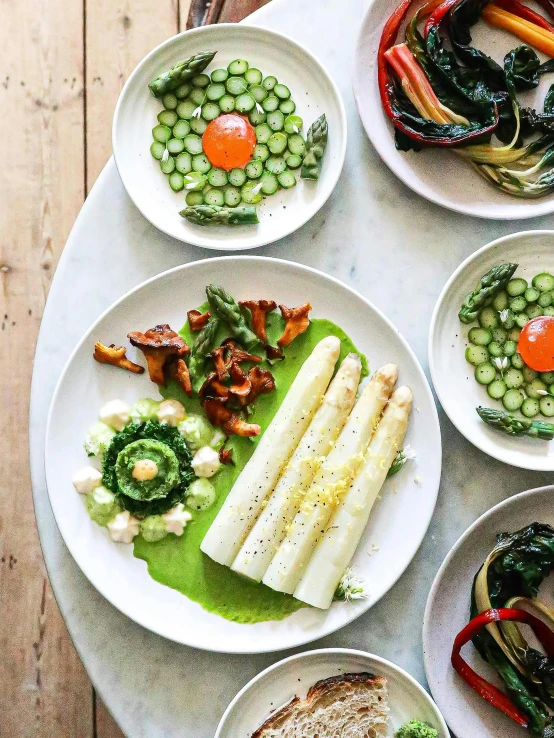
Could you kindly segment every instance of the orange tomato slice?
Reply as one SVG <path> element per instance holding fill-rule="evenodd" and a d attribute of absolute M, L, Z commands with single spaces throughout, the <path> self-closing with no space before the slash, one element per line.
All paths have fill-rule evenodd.
<path fill-rule="evenodd" d="M 527 322 L 521 331 L 518 343 L 518 350 L 525 363 L 532 369 L 539 372 L 546 372 L 554 370 L 554 317 L 548 316 L 539 316 Z"/>
<path fill-rule="evenodd" d="M 209 123 L 202 137 L 202 143 L 204 152 L 212 166 L 222 168 L 228 171 L 234 168 L 243 168 L 250 160 L 256 144 L 256 136 L 253 126 L 243 117 L 236 114 L 225 114 L 220 116 Z"/>

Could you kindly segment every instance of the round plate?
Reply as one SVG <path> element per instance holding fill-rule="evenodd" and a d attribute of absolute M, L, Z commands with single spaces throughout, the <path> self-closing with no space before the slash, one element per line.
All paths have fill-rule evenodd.
<path fill-rule="evenodd" d="M 453 152 L 431 148 L 418 152 L 400 152 L 395 147 L 393 124 L 384 113 L 377 84 L 377 51 L 383 26 L 393 11 L 399 4 L 399 0 L 375 0 L 369 6 L 359 34 L 356 51 L 353 83 L 357 108 L 368 137 L 382 159 L 407 186 L 427 199 L 451 210 L 483 218 L 512 220 L 532 217 L 554 212 L 554 193 L 534 201 L 503 194 L 475 172 Z M 484 21 L 472 28 L 473 45 L 482 50 L 501 64 L 505 54 L 519 44 L 511 34 L 490 28 Z M 544 97 L 552 80 L 545 75 L 535 91 L 520 96 L 523 103 L 542 110 Z"/>
<path fill-rule="evenodd" d="M 222 257 L 188 264 L 166 272 L 142 284 L 115 303 L 85 335 L 69 359 L 54 394 L 47 426 L 45 455 L 47 485 L 54 514 L 64 540 L 81 569 L 101 593 L 120 610 L 151 631 L 187 645 L 222 652 L 265 652 L 294 647 L 325 635 L 355 619 L 383 596 L 403 572 L 421 544 L 434 510 L 440 478 L 441 444 L 436 409 L 426 378 L 410 348 L 387 319 L 360 295 L 326 275 L 298 264 L 260 257 Z M 71 482 L 72 475 L 86 459 L 82 445 L 87 428 L 96 420 L 100 405 L 117 397 L 131 403 L 143 396 L 157 397 L 157 391 L 146 375 L 139 376 L 109 369 L 91 359 L 95 340 L 122 342 L 129 331 L 166 322 L 179 329 L 186 320 L 186 310 L 204 301 L 206 283 L 220 283 L 238 299 L 272 298 L 292 306 L 311 301 L 314 316 L 328 317 L 342 327 L 367 356 L 373 370 L 390 360 L 400 366 L 400 382 L 412 386 L 417 410 L 412 413 L 406 442 L 416 450 L 419 456 L 384 488 L 353 562 L 370 585 L 369 599 L 350 603 L 336 603 L 327 611 L 304 608 L 282 621 L 247 625 L 234 623 L 207 612 L 181 594 L 152 580 L 147 572 L 146 563 L 133 557 L 132 546 L 111 543 L 106 530 L 90 522 L 81 498 L 76 494 Z M 380 549 L 368 556 L 373 544 Z"/>
<path fill-rule="evenodd" d="M 520 493 L 497 505 L 482 516 L 463 534 L 445 559 L 432 585 L 425 612 L 423 630 L 424 665 L 426 674 L 433 696 L 457 738 L 521 738 L 526 735 L 522 728 L 486 702 L 455 673 L 450 664 L 450 656 L 454 638 L 469 620 L 470 594 L 474 576 L 496 543 L 496 535 L 501 532 L 513 532 L 534 522 L 554 524 L 554 487 L 548 486 Z M 473 669 L 500 687 L 501 683 L 494 671 L 476 653 L 470 644 L 464 651 L 464 656 Z M 541 587 L 541 598 L 553 605 L 553 576 Z"/>
<path fill-rule="evenodd" d="M 523 437 L 513 437 L 494 430 L 481 421 L 475 410 L 478 405 L 502 409 L 502 402 L 490 399 L 485 388 L 475 381 L 473 367 L 465 360 L 464 353 L 468 343 L 467 336 L 470 328 L 459 321 L 458 312 L 465 297 L 473 289 L 481 277 L 495 265 L 504 262 L 514 262 L 520 264 L 515 275 L 530 279 L 540 271 L 554 272 L 554 231 L 529 231 L 503 237 L 483 247 L 462 263 L 450 278 L 439 296 L 431 321 L 429 339 L 429 365 L 434 388 L 445 411 L 452 422 L 467 439 L 484 452 L 501 461 L 521 468 L 543 471 L 554 471 L 554 443 Z"/>
<path fill-rule="evenodd" d="M 348 649 L 320 649 L 292 656 L 271 666 L 252 679 L 236 696 L 227 709 L 219 725 L 215 738 L 249 738 L 258 727 L 262 725 L 272 711 L 278 709 L 296 695 L 304 699 L 308 689 L 319 680 L 345 673 L 367 671 L 388 680 L 390 716 L 389 735 L 393 735 L 407 721 L 416 718 L 427 722 L 438 730 L 438 738 L 449 738 L 448 729 L 437 707 L 427 693 L 408 673 L 385 659 L 360 651 Z"/>
<path fill-rule="evenodd" d="M 241 24 L 217 24 L 184 32 L 161 44 L 142 60 L 126 82 L 116 107 L 113 125 L 113 151 L 118 170 L 127 192 L 141 213 L 156 227 L 174 238 L 203 247 L 221 250 L 238 250 L 258 247 L 280 239 L 302 226 L 324 205 L 337 183 L 345 157 L 347 130 L 344 106 L 337 87 L 319 61 L 299 44 L 276 32 Z M 259 207 L 260 224 L 256 226 L 195 226 L 179 216 L 179 211 L 186 206 L 183 193 L 174 193 L 149 150 L 152 139 L 151 132 L 162 106 L 149 92 L 148 83 L 179 60 L 204 50 L 217 50 L 217 55 L 206 71 L 225 66 L 238 56 L 244 57 L 253 66 L 259 67 L 265 75 L 274 75 L 290 88 L 297 107 L 296 112 L 304 121 L 304 136 L 313 121 L 324 112 L 328 118 L 329 140 L 318 182 L 300 181 L 292 190 L 280 190 L 274 195 L 265 199 Z"/>

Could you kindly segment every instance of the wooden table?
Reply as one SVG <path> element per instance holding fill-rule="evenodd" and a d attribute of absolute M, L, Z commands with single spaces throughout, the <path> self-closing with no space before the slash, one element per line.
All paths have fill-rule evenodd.
<path fill-rule="evenodd" d="M 3 67 L 0 77 L 0 95 L 4 112 L 0 145 L 2 163 L 0 225 L 0 312 L 1 316 L 0 365 L 4 368 L 0 412 L 3 443 L 0 488 L 0 669 L 2 688 L 0 699 L 0 736 L 15 738 L 112 738 L 123 735 L 95 694 L 72 645 L 50 589 L 36 533 L 28 469 L 27 434 L 28 396 L 35 341 L 51 279 L 71 226 L 89 190 L 111 153 L 111 118 L 120 89 L 137 62 L 158 43 L 184 29 L 208 23 L 239 21 L 269 0 L 159 0 L 154 4 L 145 0 L 30 0 L 2 7 Z"/>

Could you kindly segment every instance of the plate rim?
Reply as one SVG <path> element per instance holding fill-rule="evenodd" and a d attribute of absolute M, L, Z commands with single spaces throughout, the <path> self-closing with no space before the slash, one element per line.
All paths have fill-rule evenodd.
<path fill-rule="evenodd" d="M 433 709 L 444 733 L 445 738 L 449 738 L 450 734 L 447 724 L 437 704 L 432 696 L 410 673 L 390 660 L 372 653 L 358 649 L 335 647 L 329 647 L 304 651 L 279 660 L 264 669 L 249 680 L 237 693 L 230 702 L 220 720 L 214 738 L 220 738 L 221 732 L 230 713 L 240 699 L 262 679 L 278 668 L 284 665 L 322 654 L 341 656 L 358 656 L 368 660 L 388 667 L 412 684 Z"/>
<path fill-rule="evenodd" d="M 256 255 L 234 255 L 212 257 L 193 261 L 165 270 L 145 280 L 126 292 L 104 310 L 83 334 L 71 352 L 58 379 L 49 407 L 45 429 L 44 446 L 44 464 L 47 494 L 57 526 L 68 550 L 82 573 L 96 590 L 114 607 L 127 617 L 146 629 L 168 640 L 209 652 L 236 654 L 252 654 L 277 652 L 305 645 L 337 631 L 359 618 L 380 601 L 398 581 L 405 572 L 420 548 L 429 527 L 436 508 L 442 472 L 442 439 L 437 408 L 429 382 L 417 357 L 405 338 L 389 319 L 369 300 L 356 290 L 340 280 L 313 267 L 285 259 Z M 247 646 L 238 650 L 236 646 L 223 650 L 191 642 L 186 638 L 177 639 L 145 623 L 139 615 L 115 603 L 104 593 L 103 589 L 90 579 L 73 553 L 73 546 L 68 543 L 62 533 L 50 496 L 47 471 L 48 447 L 52 431 L 53 413 L 67 373 L 76 355 L 101 321 L 130 296 L 152 283 L 175 273 L 202 265 L 231 260 L 250 261 L 267 263 L 274 262 L 287 268 L 291 267 L 331 282 L 367 304 L 385 323 L 394 333 L 411 358 L 422 383 L 431 409 L 430 420 L 436 431 L 437 442 L 434 446 L 434 452 L 438 462 L 436 488 L 433 497 L 433 505 L 425 525 L 422 529 L 413 553 L 397 576 L 373 603 L 367 607 L 362 608 L 342 624 L 323 627 L 318 632 L 275 648 L 273 644 L 263 648 L 249 649 Z"/>
<path fill-rule="evenodd" d="M 544 216 L 554 212 L 554 197 L 541 203 L 539 199 L 535 209 L 529 212 L 515 212 L 510 215 L 510 209 L 506 208 L 501 214 L 493 214 L 489 212 L 477 213 L 471 207 L 443 197 L 434 189 L 423 194 L 419 190 L 416 183 L 411 181 L 403 172 L 398 172 L 387 150 L 378 144 L 371 133 L 372 129 L 368 117 L 363 115 L 361 103 L 362 95 L 360 88 L 361 84 L 361 52 L 363 39 L 370 14 L 378 3 L 384 4 L 382 0 L 371 0 L 364 14 L 356 40 L 354 52 L 354 64 L 352 74 L 352 86 L 357 112 L 367 137 L 381 160 L 398 179 L 413 192 L 424 199 L 448 210 L 479 219 L 505 221 L 524 220 Z M 509 196 L 505 195 L 509 204 Z M 372 73 L 376 72 L 372 69 Z"/>
<path fill-rule="evenodd" d="M 423 662 L 425 675 L 432 695 L 433 693 L 430 676 L 431 670 L 431 658 L 427 647 L 431 617 L 431 611 L 438 591 L 441 585 L 444 575 L 452 560 L 460 548 L 465 542 L 479 527 L 483 523 L 503 508 L 520 502 L 537 494 L 549 491 L 554 491 L 554 484 L 532 488 L 508 497 L 487 510 L 472 523 L 458 538 L 446 555 L 434 578 L 428 595 L 424 612 L 422 631 L 423 653 Z M 462 734 L 457 738 L 464 738 Z M 437 701 L 437 705 L 442 710 Z M 466 738 L 474 738 L 468 736 Z"/>
<path fill-rule="evenodd" d="M 111 137 L 114 162 L 126 193 L 142 216 L 154 227 L 161 232 L 183 243 L 207 249 L 226 252 L 233 251 L 244 251 L 268 245 L 287 237 L 302 227 L 317 214 L 326 203 L 335 189 L 344 167 L 348 137 L 348 127 L 345 106 L 338 86 L 321 61 L 301 43 L 282 33 L 250 23 L 246 20 L 239 23 L 219 23 L 186 30 L 174 35 L 157 45 L 140 60 L 126 80 L 119 94 L 113 115 Z M 229 32 L 234 31 L 238 28 L 246 28 L 263 36 L 270 36 L 281 42 L 292 46 L 309 58 L 327 80 L 332 90 L 337 103 L 339 115 L 343 132 L 336 170 L 328 193 L 314 212 L 306 217 L 302 216 L 298 224 L 286 229 L 280 236 L 258 238 L 245 245 L 236 244 L 232 246 L 226 246 L 213 241 L 208 237 L 196 236 L 193 232 L 179 235 L 153 222 L 139 206 L 129 191 L 123 174 L 118 163 L 118 123 L 123 102 L 135 78 L 143 67 L 157 54 L 168 46 L 177 43 L 185 37 L 206 35 L 221 30 Z"/>

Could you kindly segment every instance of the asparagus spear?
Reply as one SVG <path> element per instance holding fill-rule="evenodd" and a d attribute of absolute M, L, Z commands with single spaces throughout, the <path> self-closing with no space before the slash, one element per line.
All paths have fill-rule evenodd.
<path fill-rule="evenodd" d="M 468 324 L 472 323 L 477 317 L 479 310 L 490 303 L 495 296 L 504 288 L 513 275 L 519 264 L 505 263 L 494 267 L 482 277 L 474 291 L 468 294 L 463 303 L 458 315 L 461 322 Z"/>
<path fill-rule="evenodd" d="M 308 131 L 306 139 L 306 148 L 302 164 L 301 174 L 301 178 L 306 179 L 315 180 L 319 179 L 321 168 L 321 163 L 326 147 L 328 139 L 328 126 L 325 114 L 323 114 L 313 123 Z"/>
<path fill-rule="evenodd" d="M 160 98 L 169 92 L 175 90 L 182 84 L 205 69 L 215 56 L 216 52 L 201 52 L 186 59 L 178 62 L 170 69 L 149 83 L 149 88 L 154 97 Z"/>
<path fill-rule="evenodd" d="M 221 320 L 225 321 L 229 327 L 233 336 L 249 351 L 256 350 L 262 346 L 262 342 L 248 326 L 246 320 L 234 298 L 221 288 L 215 285 L 207 285 L 206 292 L 212 314 Z"/>
<path fill-rule="evenodd" d="M 554 439 L 554 424 L 540 421 L 531 421 L 530 419 L 518 418 L 506 412 L 482 407 L 477 407 L 477 412 L 483 421 L 489 425 L 507 434 L 515 436 L 525 436 L 549 441 Z"/>
<path fill-rule="evenodd" d="M 207 357 L 214 347 L 215 338 L 220 324 L 219 318 L 211 318 L 204 328 L 198 333 L 192 347 L 189 363 L 189 373 L 196 390 L 196 385 L 202 378 L 204 368 Z"/>
<path fill-rule="evenodd" d="M 256 208 L 252 206 L 228 208 L 219 206 L 199 205 L 188 207 L 180 211 L 180 215 L 196 225 L 247 225 L 259 223 Z"/>

